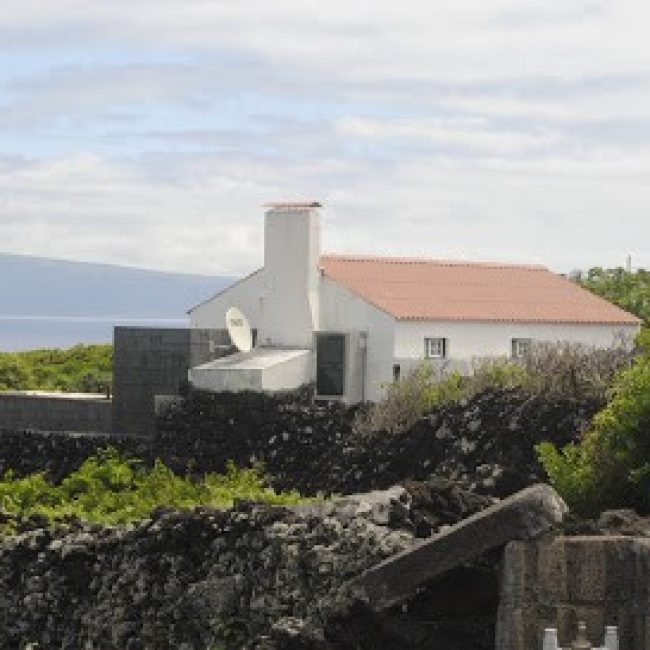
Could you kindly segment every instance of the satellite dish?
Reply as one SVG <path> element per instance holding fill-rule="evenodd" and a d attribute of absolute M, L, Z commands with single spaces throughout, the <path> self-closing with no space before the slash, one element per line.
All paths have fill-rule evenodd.
<path fill-rule="evenodd" d="M 232 342 L 235 347 L 241 352 L 250 352 L 252 349 L 252 334 L 250 326 L 245 316 L 240 310 L 235 307 L 230 307 L 226 314 L 226 326 Z"/>

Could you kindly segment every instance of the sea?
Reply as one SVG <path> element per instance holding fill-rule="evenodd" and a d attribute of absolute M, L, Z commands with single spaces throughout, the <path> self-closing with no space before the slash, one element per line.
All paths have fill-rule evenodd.
<path fill-rule="evenodd" d="M 67 348 L 79 343 L 89 344 L 98 343 L 111 343 L 115 326 L 183 328 L 190 326 L 187 319 L 170 318 L 154 319 L 114 317 L 90 317 L 12 316 L 0 315 L 0 351 L 8 352 L 44 348 Z"/>

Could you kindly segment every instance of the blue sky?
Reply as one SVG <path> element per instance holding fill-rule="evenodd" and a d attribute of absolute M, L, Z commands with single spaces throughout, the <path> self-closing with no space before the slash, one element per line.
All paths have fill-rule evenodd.
<path fill-rule="evenodd" d="M 561 272 L 596 265 L 620 265 L 630 253 L 635 265 L 650 266 L 650 46 L 645 32 L 650 20 L 650 4 L 637 0 L 612 2 L 564 0 L 453 0 L 425 1 L 197 0 L 51 0 L 5 0 L 0 24 L 0 251 L 216 274 L 243 274 L 262 263 L 262 203 L 279 199 L 320 199 L 324 204 L 323 240 L 326 251 L 544 263 Z"/>

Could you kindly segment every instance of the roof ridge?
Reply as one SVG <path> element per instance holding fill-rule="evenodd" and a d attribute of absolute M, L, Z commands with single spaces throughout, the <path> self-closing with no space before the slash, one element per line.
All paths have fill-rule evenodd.
<path fill-rule="evenodd" d="M 319 259 L 324 260 L 330 259 L 343 262 L 378 262 L 390 264 L 422 264 L 438 266 L 445 266 L 454 267 L 458 266 L 492 268 L 510 268 L 535 271 L 546 271 L 550 270 L 546 266 L 533 264 L 501 262 L 440 259 L 421 257 L 378 256 L 366 255 L 330 254 L 322 254 Z"/>

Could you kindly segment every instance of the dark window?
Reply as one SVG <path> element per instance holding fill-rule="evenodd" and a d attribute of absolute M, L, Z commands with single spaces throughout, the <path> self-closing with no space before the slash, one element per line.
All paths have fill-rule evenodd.
<path fill-rule="evenodd" d="M 393 380 L 397 382 L 398 381 L 400 380 L 401 370 L 401 368 L 399 364 L 394 364 L 393 367 Z"/>
<path fill-rule="evenodd" d="M 345 354 L 345 336 L 337 334 L 319 334 L 317 338 L 317 394 L 324 396 L 342 396 L 344 392 Z"/>

